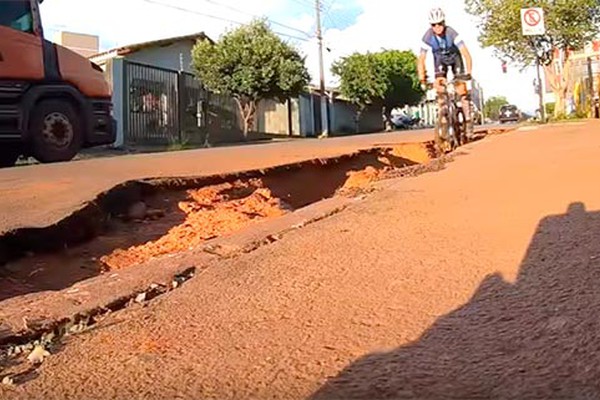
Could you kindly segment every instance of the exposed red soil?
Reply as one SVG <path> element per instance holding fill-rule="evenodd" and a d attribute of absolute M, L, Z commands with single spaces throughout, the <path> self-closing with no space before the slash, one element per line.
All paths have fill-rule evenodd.
<path fill-rule="evenodd" d="M 171 229 L 164 235 L 157 240 L 124 249 L 118 249 L 107 255 L 100 258 L 103 267 L 110 270 L 119 269 L 139 264 L 159 256 L 180 252 L 194 247 L 207 240 L 228 234 L 237 231 L 254 222 L 267 218 L 280 216 L 286 213 L 290 208 L 279 199 L 274 198 L 270 190 L 262 186 L 262 182 L 258 179 L 247 182 L 239 181 L 187 191 L 185 200 L 177 201 L 177 207 L 185 216 L 184 221 Z M 172 212 L 166 218 L 172 218 L 178 215 Z"/>
<path fill-rule="evenodd" d="M 369 166 L 362 170 L 358 171 L 352 171 L 348 173 L 348 178 L 343 187 L 345 189 L 354 189 L 363 188 L 373 182 L 380 180 L 385 173 L 386 172 L 382 170 L 378 170 L 374 168 Z"/>

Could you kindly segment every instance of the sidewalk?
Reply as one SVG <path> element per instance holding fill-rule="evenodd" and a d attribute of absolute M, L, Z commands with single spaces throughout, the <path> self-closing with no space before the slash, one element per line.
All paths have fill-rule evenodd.
<path fill-rule="evenodd" d="M 287 399 L 396 398 L 520 398 L 599 398 L 600 354 L 597 337 L 600 296 L 596 289 L 600 276 L 600 186 L 595 182 L 600 169 L 598 123 L 590 122 L 497 136 L 466 146 L 462 155 L 440 172 L 378 183 L 379 190 L 338 214 L 289 233 L 268 246 L 219 262 L 177 290 L 149 305 L 117 313 L 91 331 L 70 340 L 62 350 L 46 360 L 29 381 L 15 389 L 0 388 L 0 397 L 7 399 L 68 398 L 105 399 L 149 398 Z"/>

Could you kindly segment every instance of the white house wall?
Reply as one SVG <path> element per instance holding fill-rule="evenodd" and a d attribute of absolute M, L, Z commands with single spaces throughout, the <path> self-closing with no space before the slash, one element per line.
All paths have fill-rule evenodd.
<path fill-rule="evenodd" d="M 115 58 L 116 59 L 109 60 L 104 64 L 105 74 L 108 77 L 113 89 L 112 98 L 114 117 L 117 123 L 116 140 L 114 144 L 115 147 L 122 147 L 124 144 L 124 118 L 125 118 L 123 101 L 124 97 L 123 89 L 124 87 L 124 64 L 123 59 Z"/>
<path fill-rule="evenodd" d="M 153 47 L 140 50 L 125 56 L 125 59 L 132 62 L 136 62 L 153 66 L 163 68 L 179 71 L 182 70 L 186 72 L 193 73 L 191 65 L 192 61 L 191 53 L 193 46 L 192 42 L 186 42 L 188 41 L 176 43 L 165 47 Z"/>

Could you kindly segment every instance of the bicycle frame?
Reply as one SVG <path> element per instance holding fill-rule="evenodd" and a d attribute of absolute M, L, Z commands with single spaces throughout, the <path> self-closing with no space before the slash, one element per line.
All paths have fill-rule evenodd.
<path fill-rule="evenodd" d="M 448 99 L 451 104 L 451 112 L 453 140 L 455 140 L 457 146 L 465 143 L 468 141 L 465 135 L 467 130 L 465 112 L 463 108 L 462 99 L 459 98 L 456 91 L 456 84 L 461 83 L 465 83 L 467 94 L 472 90 L 472 84 L 471 80 L 467 80 L 455 77 L 446 84 L 446 91 L 448 94 Z"/>
<path fill-rule="evenodd" d="M 440 139 L 445 142 L 450 146 L 450 151 L 458 147 L 458 139 L 456 133 L 456 102 L 455 95 L 456 95 L 453 82 L 446 82 L 443 93 L 439 94 L 439 96 L 443 96 L 442 108 L 438 112 L 439 125 L 437 134 L 442 136 Z M 442 117 L 445 117 L 446 122 L 445 126 L 441 121 Z"/>

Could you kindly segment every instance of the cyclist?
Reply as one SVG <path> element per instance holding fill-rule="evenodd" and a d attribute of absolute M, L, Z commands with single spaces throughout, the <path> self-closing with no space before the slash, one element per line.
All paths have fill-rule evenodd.
<path fill-rule="evenodd" d="M 422 84 L 426 84 L 426 57 L 429 50 L 433 53 L 435 69 L 435 88 L 438 94 L 438 104 L 442 110 L 444 104 L 444 96 L 440 96 L 443 92 L 447 81 L 448 69 L 452 70 L 454 76 L 467 80 L 471 80 L 472 59 L 469 51 L 458 33 L 451 27 L 446 25 L 445 14 L 441 8 L 433 8 L 429 14 L 429 22 L 431 26 L 424 35 L 421 52 L 418 61 L 418 75 Z M 458 81 L 455 86 L 456 90 L 461 99 L 464 116 L 467 123 L 467 138 L 471 139 L 473 135 L 473 126 L 470 103 L 470 94 L 464 82 Z M 447 123 L 445 116 L 442 115 L 441 124 Z"/>

